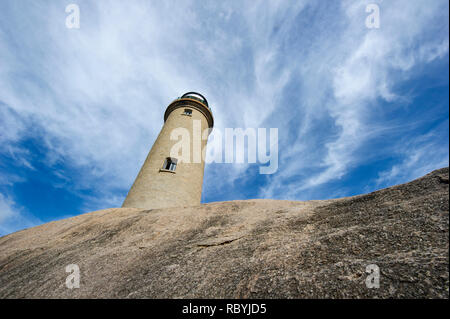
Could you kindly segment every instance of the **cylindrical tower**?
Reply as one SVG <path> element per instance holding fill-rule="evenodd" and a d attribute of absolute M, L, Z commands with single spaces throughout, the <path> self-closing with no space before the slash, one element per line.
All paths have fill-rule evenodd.
<path fill-rule="evenodd" d="M 167 108 L 164 115 L 164 124 L 125 200 L 122 207 L 131 207 L 149 209 L 172 207 L 192 206 L 200 204 L 205 163 L 202 155 L 198 153 L 199 149 L 203 150 L 206 146 L 207 140 L 202 134 L 205 129 L 212 129 L 214 120 L 206 98 L 197 92 L 188 92 L 181 97 L 173 101 Z M 170 153 L 174 145 L 180 142 L 179 132 L 185 133 L 189 132 L 189 136 L 183 135 L 185 146 L 189 145 L 188 157 L 180 158 Z"/>

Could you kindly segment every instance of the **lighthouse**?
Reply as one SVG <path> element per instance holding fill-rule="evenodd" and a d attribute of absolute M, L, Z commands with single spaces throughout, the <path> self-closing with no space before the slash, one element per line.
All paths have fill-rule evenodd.
<path fill-rule="evenodd" d="M 195 92 L 188 92 L 173 101 L 167 108 L 164 115 L 164 124 L 124 201 L 122 207 L 130 207 L 148 209 L 191 206 L 200 205 L 205 162 L 201 152 L 206 148 L 207 138 L 199 130 L 207 129 L 207 135 L 212 130 L 214 123 L 213 115 L 206 99 L 203 95 Z M 175 133 L 180 131 L 190 133 L 183 142 L 190 148 L 183 157 L 172 152 L 179 142 Z"/>

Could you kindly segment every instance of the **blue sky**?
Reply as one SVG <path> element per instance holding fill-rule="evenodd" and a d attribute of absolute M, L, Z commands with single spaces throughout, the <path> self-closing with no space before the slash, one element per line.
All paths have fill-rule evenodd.
<path fill-rule="evenodd" d="M 342 1 L 98 1 L 2 0 L 0 4 L 0 235 L 47 222 L 99 209 L 120 206 L 162 125 L 165 108 L 173 99 L 188 91 L 198 91 L 205 95 L 214 112 L 216 128 L 279 128 L 279 170 L 273 175 L 259 175 L 259 164 L 210 164 L 206 166 L 202 202 L 257 198 L 301 200 L 334 198 L 364 193 L 411 180 L 449 164 L 449 21 L 447 0 Z M 66 4 L 77 3 L 80 9 L 80 29 L 66 29 Z M 380 9 L 380 29 L 368 29 L 365 24 L 368 3 L 377 3 Z"/>

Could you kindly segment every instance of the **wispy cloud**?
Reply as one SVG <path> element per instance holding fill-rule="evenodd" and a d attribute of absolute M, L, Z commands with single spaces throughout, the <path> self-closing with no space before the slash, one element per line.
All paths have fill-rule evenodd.
<path fill-rule="evenodd" d="M 0 236 L 19 230 L 25 228 L 34 226 L 38 224 L 42 223 L 39 219 L 22 212 L 22 209 L 16 205 L 16 203 L 10 198 L 0 194 Z"/>
<path fill-rule="evenodd" d="M 306 98 L 317 99 L 325 105 L 325 110 L 318 108 L 331 118 L 333 129 L 325 131 L 327 141 L 323 143 L 325 150 L 319 145 L 307 142 L 311 134 L 318 131 L 303 130 L 295 142 L 302 151 L 316 153 L 316 161 L 311 159 L 315 156 L 308 153 L 306 162 L 301 160 L 292 161 L 288 159 L 299 154 L 295 152 L 285 154 L 287 166 L 286 172 L 274 176 L 269 187 L 264 188 L 260 195 L 272 197 L 282 193 L 288 198 L 296 198 L 304 191 L 342 177 L 350 169 L 362 163 L 367 158 L 358 153 L 358 149 L 377 136 L 380 124 L 377 114 L 380 110 L 379 102 L 392 103 L 404 104 L 408 97 L 397 94 L 394 88 L 404 81 L 413 77 L 412 70 L 417 67 L 448 55 L 448 21 L 444 21 L 442 13 L 448 5 L 444 2 L 436 2 L 422 11 L 422 3 L 415 3 L 398 1 L 380 4 L 382 14 L 381 28 L 371 30 L 363 28 L 364 9 L 367 2 L 343 1 L 341 9 L 345 14 L 338 17 L 345 20 L 345 26 L 331 36 L 332 50 L 320 51 L 320 47 L 328 49 L 326 45 L 318 45 L 319 50 L 315 52 L 312 63 L 318 61 L 327 63 L 327 69 L 313 74 L 302 74 L 302 79 L 312 79 L 318 86 L 308 89 Z M 290 174 L 304 170 L 318 171 L 294 182 L 291 188 L 284 181 Z M 442 17 L 440 26 L 433 23 L 437 17 Z M 389 128 L 390 123 L 384 123 L 383 135 Z M 436 167 L 429 163 L 426 168 Z M 322 125 L 325 121 L 319 121 L 317 125 Z M 434 33 L 441 27 L 441 32 Z M 438 145 L 443 150 L 445 145 Z M 321 77 L 315 82 L 315 77 Z"/>
<path fill-rule="evenodd" d="M 445 147 L 448 149 L 448 140 L 440 140 L 436 130 L 409 140 L 405 140 L 395 151 L 399 159 L 398 163 L 386 170 L 380 172 L 377 179 L 375 180 L 376 186 L 380 188 L 414 179 L 423 176 L 428 173 L 433 169 L 445 167 L 449 165 L 449 157 Z M 448 122 L 440 124 L 443 130 L 448 126 Z"/>

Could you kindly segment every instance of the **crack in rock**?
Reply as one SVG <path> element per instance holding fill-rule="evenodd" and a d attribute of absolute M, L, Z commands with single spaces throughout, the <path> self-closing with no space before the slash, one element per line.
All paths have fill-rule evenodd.
<path fill-rule="evenodd" d="M 205 248 L 215 246 L 220 246 L 228 244 L 240 239 L 244 237 L 238 237 L 240 238 L 236 238 L 222 241 L 218 242 L 210 243 L 198 244 L 195 246 Z"/>
<path fill-rule="evenodd" d="M 438 176 L 440 183 L 449 184 L 449 177 L 447 176 L 442 175 L 438 175 Z"/>

